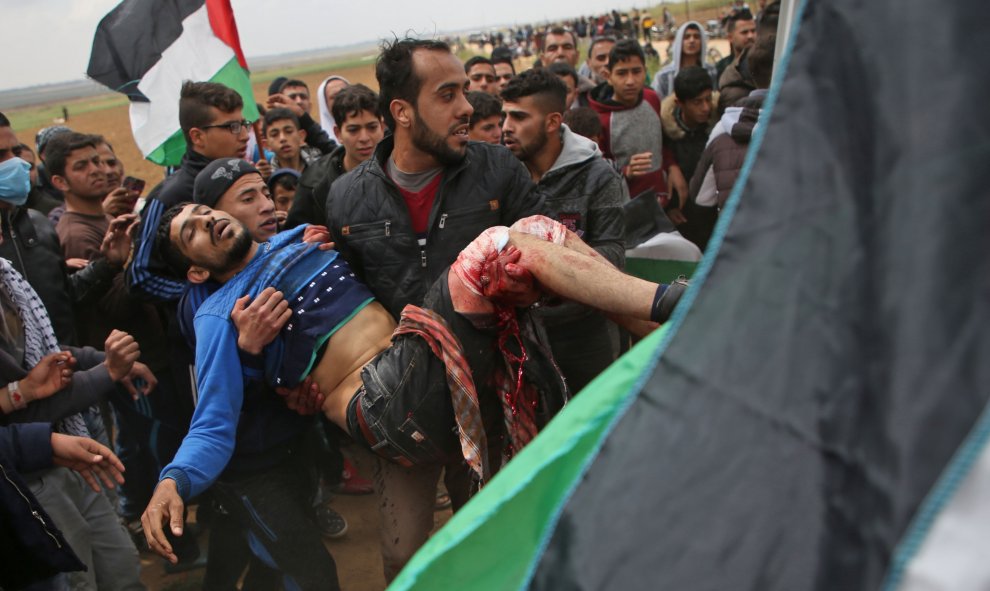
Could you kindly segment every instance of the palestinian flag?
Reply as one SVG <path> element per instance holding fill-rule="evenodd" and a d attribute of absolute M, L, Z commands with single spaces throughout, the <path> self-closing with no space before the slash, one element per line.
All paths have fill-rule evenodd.
<path fill-rule="evenodd" d="M 971 101 L 990 92 L 982 48 L 990 5 L 973 0 L 939 4 L 897 0 L 797 0 L 794 21 L 742 171 L 688 292 L 665 329 L 648 337 L 585 389 L 417 554 L 393 583 L 391 591 L 448 589 L 495 590 L 739 590 L 751 591 L 965 590 L 990 588 L 987 542 L 990 525 L 990 233 L 990 122 Z"/>
<path fill-rule="evenodd" d="M 130 98 L 130 118 L 135 142 L 148 160 L 163 165 L 177 165 L 185 151 L 185 142 L 179 126 L 178 107 L 181 85 L 186 80 L 218 82 L 236 90 L 244 100 L 244 118 L 255 121 L 259 117 L 229 0 L 125 0 L 102 19 L 97 28 L 87 73 L 93 79 Z"/>

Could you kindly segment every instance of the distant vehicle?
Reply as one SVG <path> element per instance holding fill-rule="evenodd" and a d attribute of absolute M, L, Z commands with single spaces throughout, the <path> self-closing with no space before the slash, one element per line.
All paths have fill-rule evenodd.
<path fill-rule="evenodd" d="M 707 33 L 710 38 L 720 38 L 725 36 L 722 26 L 720 21 L 715 19 L 709 19 L 706 24 Z"/>

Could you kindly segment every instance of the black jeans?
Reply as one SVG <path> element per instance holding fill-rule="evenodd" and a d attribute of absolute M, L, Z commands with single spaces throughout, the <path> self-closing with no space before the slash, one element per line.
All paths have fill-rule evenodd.
<path fill-rule="evenodd" d="M 280 573 L 285 590 L 340 590 L 335 562 L 323 544 L 322 538 L 313 520 L 308 498 L 311 487 L 305 467 L 298 462 L 290 462 L 241 478 L 228 478 L 217 482 L 213 488 L 214 494 L 232 521 L 237 523 L 255 557 Z"/>

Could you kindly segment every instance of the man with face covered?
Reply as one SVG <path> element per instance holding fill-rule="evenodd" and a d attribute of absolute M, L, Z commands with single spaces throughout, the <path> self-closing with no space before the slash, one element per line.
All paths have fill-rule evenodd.
<path fill-rule="evenodd" d="M 463 66 L 446 43 L 430 40 L 402 39 L 385 45 L 376 65 L 382 115 L 394 133 L 380 142 L 373 156 L 333 184 L 327 206 L 327 225 L 340 253 L 388 312 L 396 319 L 407 304 L 421 305 L 429 287 L 453 262 L 460 251 L 489 226 L 505 225 L 542 210 L 543 200 L 522 164 L 502 147 L 469 141 L 468 130 L 473 109 L 465 97 L 467 78 Z M 383 502 L 383 558 L 387 580 L 391 580 L 426 538 L 432 526 L 432 510 L 439 470 L 406 468 L 384 463 L 375 484 L 383 498 L 395 502 Z M 455 506 L 466 501 L 461 486 L 448 477 L 447 481 Z M 448 476 L 456 476 L 461 467 L 448 467 Z"/>

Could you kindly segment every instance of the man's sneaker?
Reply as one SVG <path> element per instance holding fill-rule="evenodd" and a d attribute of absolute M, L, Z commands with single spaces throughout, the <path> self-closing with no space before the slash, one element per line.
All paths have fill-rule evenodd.
<path fill-rule="evenodd" d="M 339 538 L 344 536 L 348 529 L 348 524 L 344 517 L 334 510 L 326 503 L 315 508 L 315 516 L 318 528 L 323 536 L 331 538 Z"/>

